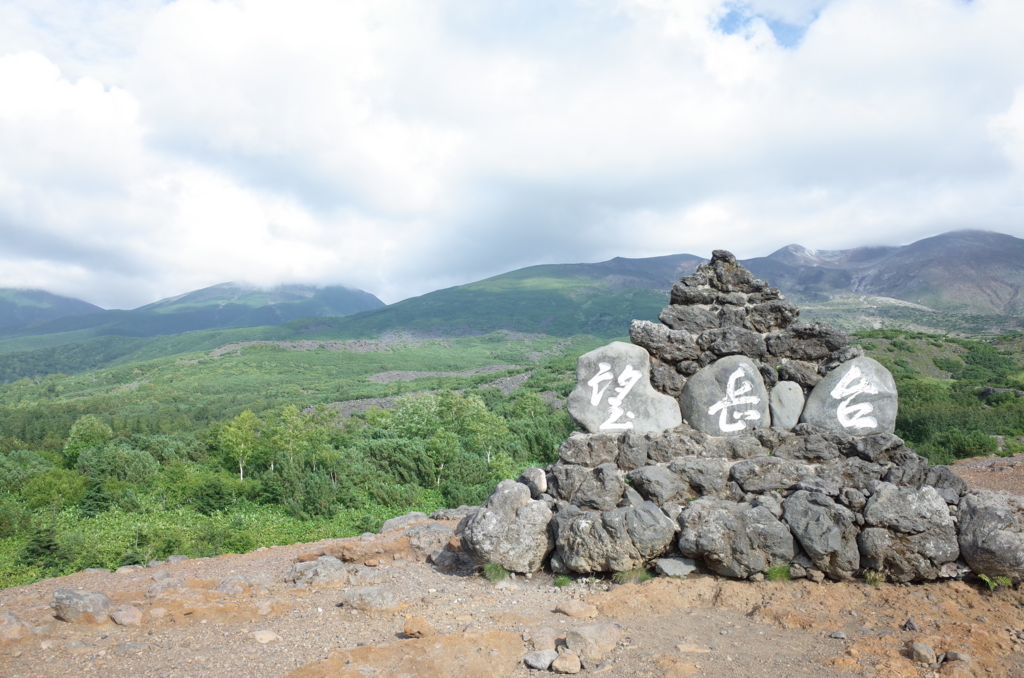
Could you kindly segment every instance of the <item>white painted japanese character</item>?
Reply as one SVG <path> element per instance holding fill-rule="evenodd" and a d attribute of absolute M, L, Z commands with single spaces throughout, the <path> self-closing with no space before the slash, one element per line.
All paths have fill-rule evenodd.
<path fill-rule="evenodd" d="M 858 366 L 854 365 L 833 389 L 830 393 L 831 397 L 841 401 L 837 408 L 837 415 L 840 425 L 849 428 L 873 428 L 877 426 L 877 421 L 873 416 L 866 416 L 873 411 L 873 405 L 869 403 L 859 403 L 851 406 L 851 401 L 860 394 L 878 394 L 878 387 L 864 376 Z"/>
<path fill-rule="evenodd" d="M 614 389 L 615 395 L 608 399 L 609 418 L 599 426 L 599 430 L 625 430 L 633 428 L 633 421 L 617 421 L 624 415 L 630 419 L 635 418 L 635 413 L 626 411 L 622 407 L 622 403 L 626 396 L 641 378 L 644 373 L 634 369 L 631 365 L 627 365 L 617 379 L 618 387 Z M 591 404 L 596 407 L 600 404 L 608 387 L 615 378 L 608 363 L 599 363 L 599 372 L 586 383 L 592 388 Z"/>
<path fill-rule="evenodd" d="M 746 421 L 755 421 L 760 419 L 761 415 L 759 411 L 753 410 L 733 411 L 732 416 L 735 421 L 731 423 L 728 420 L 729 408 L 744 405 L 756 405 L 762 400 L 758 397 L 753 395 L 744 395 L 753 390 L 753 384 L 745 378 L 738 388 L 736 382 L 745 376 L 744 368 L 740 367 L 731 374 L 727 383 L 726 396 L 708 409 L 709 416 L 719 412 L 719 428 L 724 432 L 732 432 L 741 430 L 746 427 Z"/>

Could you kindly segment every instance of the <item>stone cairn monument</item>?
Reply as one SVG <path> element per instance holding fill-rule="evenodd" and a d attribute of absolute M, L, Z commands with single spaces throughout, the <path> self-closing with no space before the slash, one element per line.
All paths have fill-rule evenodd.
<path fill-rule="evenodd" d="M 898 395 L 892 375 L 839 330 L 824 323 L 800 324 L 798 309 L 764 281 L 755 278 L 729 252 L 717 250 L 710 260 L 674 286 L 659 323 L 633 320 L 629 344 L 616 342 L 581 356 L 567 408 L 580 429 L 559 447 L 559 461 L 546 468 L 528 468 L 517 481 L 503 480 L 482 507 L 459 526 L 463 549 L 479 563 L 496 562 L 511 571 L 529 573 L 548 565 L 556 573 L 616 572 L 654 564 L 673 575 L 700 564 L 717 574 L 735 578 L 758 578 L 771 567 L 789 566 L 791 575 L 845 580 L 870 570 L 897 582 L 959 577 L 969 572 L 1024 580 L 1024 498 L 984 491 L 968 493 L 966 483 L 944 466 L 931 466 L 894 434 Z"/>

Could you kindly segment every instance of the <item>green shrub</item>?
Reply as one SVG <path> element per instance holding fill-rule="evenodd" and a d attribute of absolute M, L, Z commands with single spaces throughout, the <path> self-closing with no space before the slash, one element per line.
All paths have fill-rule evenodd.
<path fill-rule="evenodd" d="M 335 502 L 337 492 L 334 483 L 325 475 L 317 473 L 308 473 L 301 484 L 302 498 L 301 504 L 304 512 L 310 515 L 330 517 L 334 515 L 337 509 Z"/>
<path fill-rule="evenodd" d="M 35 452 L 24 450 L 15 450 L 5 454 L 0 454 L 0 492 L 17 493 L 31 478 L 52 468 L 54 464 Z"/>
<path fill-rule="evenodd" d="M 37 475 L 27 482 L 21 493 L 22 497 L 29 508 L 36 509 L 51 507 L 58 511 L 72 506 L 76 506 L 83 500 L 87 487 L 87 479 L 78 473 L 57 467 L 45 472 Z"/>
<path fill-rule="evenodd" d="M 144 486 L 160 469 L 159 465 L 149 452 L 131 447 L 126 441 L 115 441 L 99 447 L 85 448 L 79 452 L 77 467 L 80 472 L 94 479 L 112 478 L 130 483 L 137 486 Z"/>
<path fill-rule="evenodd" d="M 25 505 L 13 497 L 0 497 L 0 540 L 28 532 L 32 526 L 32 514 Z"/>
<path fill-rule="evenodd" d="M 988 586 L 989 590 L 994 590 L 1000 586 L 1011 587 L 1013 583 L 1009 577 L 1001 576 L 990 577 L 984 574 L 979 574 L 978 577 Z"/>
<path fill-rule="evenodd" d="M 790 566 L 788 565 L 781 565 L 779 566 L 772 567 L 765 571 L 765 579 L 769 581 L 791 581 Z"/>
<path fill-rule="evenodd" d="M 199 530 L 196 539 L 199 557 L 209 557 L 227 553 L 246 553 L 256 548 L 256 540 L 253 536 L 243 525 L 236 521 L 231 521 L 230 525 L 214 524 L 209 524 Z"/>
<path fill-rule="evenodd" d="M 554 586 L 559 587 L 564 587 L 572 584 L 572 579 L 568 575 L 560 574 L 554 577 Z"/>
<path fill-rule="evenodd" d="M 612 576 L 613 582 L 620 584 L 632 583 L 639 584 L 651 579 L 653 575 L 646 567 L 640 567 L 629 570 L 620 572 L 615 572 Z"/>
<path fill-rule="evenodd" d="M 32 531 L 18 558 L 19 564 L 34 566 L 46 569 L 55 569 L 60 567 L 66 560 L 57 541 L 57 532 L 53 526 L 40 526 Z"/>
<path fill-rule="evenodd" d="M 113 437 L 113 432 L 109 426 L 93 415 L 89 414 L 79 418 L 72 427 L 63 449 L 63 453 L 69 468 L 74 468 L 77 464 L 80 452 L 85 449 L 102 446 Z"/>
<path fill-rule="evenodd" d="M 510 573 L 505 567 L 497 563 L 487 563 L 483 569 L 483 575 L 490 583 L 497 583 L 508 578 Z"/>

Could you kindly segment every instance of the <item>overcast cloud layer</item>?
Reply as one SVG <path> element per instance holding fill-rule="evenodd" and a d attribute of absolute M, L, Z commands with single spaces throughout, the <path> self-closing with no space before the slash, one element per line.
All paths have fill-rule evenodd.
<path fill-rule="evenodd" d="M 955 228 L 985 228 L 1024 237 L 1024 4 L 1017 0 L 491 0 L 482 3 L 459 0 L 175 0 L 0 0 L 0 285 L 49 289 L 108 307 L 128 308 L 223 281 L 338 283 L 364 288 L 388 302 L 536 263 L 590 261 L 729 248 L 741 257 L 762 255 L 791 242 L 821 249 L 907 242 Z"/>

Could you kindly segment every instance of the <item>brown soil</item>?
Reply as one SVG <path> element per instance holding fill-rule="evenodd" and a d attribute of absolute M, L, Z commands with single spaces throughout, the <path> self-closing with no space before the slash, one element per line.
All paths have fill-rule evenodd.
<path fill-rule="evenodd" d="M 1001 587 L 992 592 L 978 581 L 872 586 L 860 581 L 840 583 L 730 581 L 697 574 L 683 580 L 659 578 L 637 585 L 590 578 L 559 589 L 547 573 L 494 585 L 481 578 L 443 575 L 416 559 L 401 531 L 366 539 L 327 540 L 162 566 L 182 587 L 159 592 L 149 589 L 162 574 L 151 568 L 114 573 L 82 573 L 0 591 L 0 613 L 12 612 L 36 629 L 29 637 L 0 645 L 0 675 L 4 678 L 102 674 L 122 676 L 251 676 L 425 678 L 456 676 L 524 678 L 540 674 L 525 667 L 519 659 L 534 647 L 525 638 L 545 625 L 561 633 L 573 626 L 613 621 L 624 631 L 617 648 L 579 675 L 646 678 L 811 676 L 815 678 L 1024 677 L 1024 623 L 1024 591 Z M 399 610 L 365 613 L 337 606 L 344 587 L 298 588 L 283 581 L 293 561 L 331 552 L 358 562 L 376 561 L 383 585 L 396 587 L 404 601 Z M 58 587 L 102 591 L 118 603 L 131 603 L 145 611 L 141 627 L 71 625 L 54 619 L 48 603 Z M 969 460 L 954 467 L 974 487 L 1022 491 L 1024 464 L 994 471 L 1007 460 Z M 911 662 L 906 646 L 913 641 L 929 644 L 938 652 L 955 651 L 970 654 L 970 661 L 947 662 L 936 668 Z M 552 610 L 573 597 L 597 606 L 597 618 L 573 619 Z M 425 619 L 438 635 L 408 640 L 402 630 L 412 616 Z M 241 593 L 225 594 L 214 590 L 221 579 L 239 575 L 249 582 Z M 249 634 L 267 629 L 281 637 L 263 645 Z M 919 630 L 903 630 L 909 617 Z"/>

